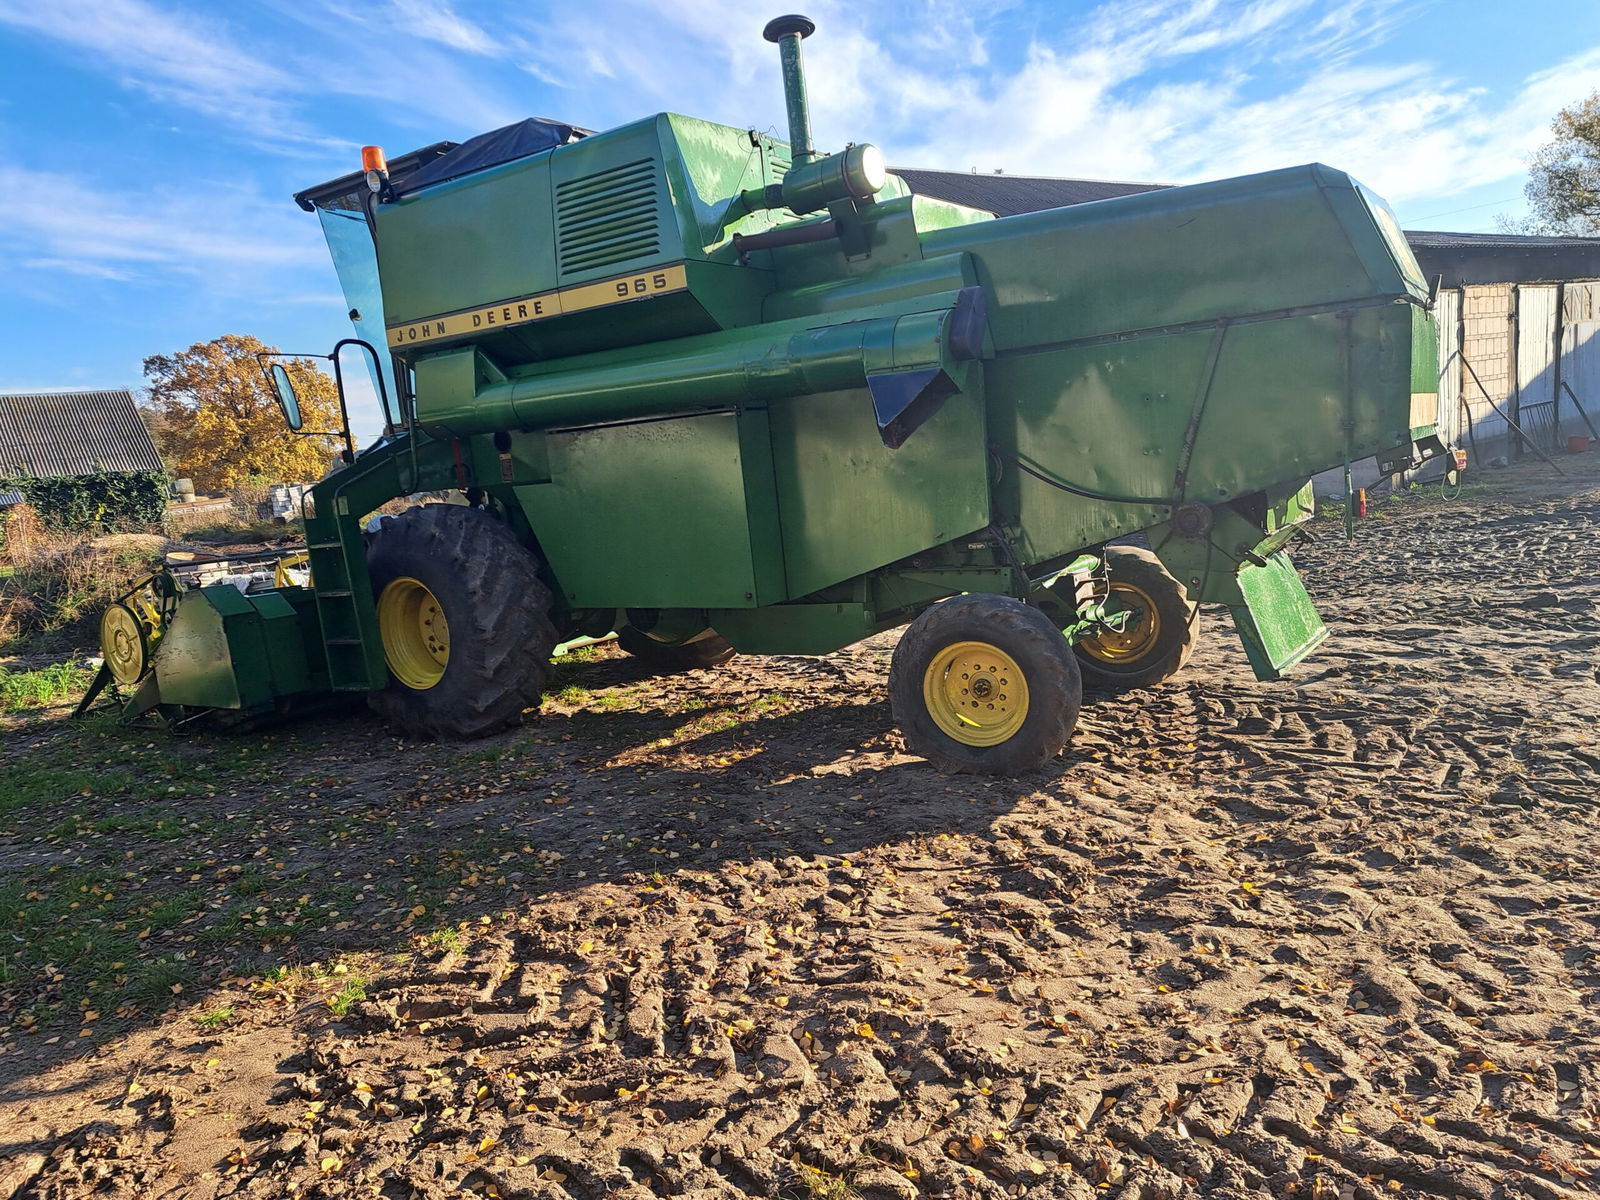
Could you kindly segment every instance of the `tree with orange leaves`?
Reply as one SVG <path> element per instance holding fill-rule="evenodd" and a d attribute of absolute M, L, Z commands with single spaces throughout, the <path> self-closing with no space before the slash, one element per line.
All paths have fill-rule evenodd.
<path fill-rule="evenodd" d="M 142 370 L 149 381 L 147 407 L 153 413 L 160 451 L 174 475 L 192 478 L 200 491 L 224 490 L 249 482 L 299 482 L 320 479 L 326 472 L 340 443 L 337 436 L 300 436 L 288 431 L 257 354 L 276 351 L 249 335 L 225 335 L 172 354 L 146 357 Z M 305 430 L 336 431 L 341 423 L 335 382 L 309 359 L 281 360 L 296 388 Z"/>

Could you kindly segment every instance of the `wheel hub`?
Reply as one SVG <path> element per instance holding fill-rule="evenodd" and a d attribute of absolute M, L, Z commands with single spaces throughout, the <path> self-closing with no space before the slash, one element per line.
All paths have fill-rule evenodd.
<path fill-rule="evenodd" d="M 121 602 L 110 606 L 102 616 L 100 628 L 102 653 L 112 677 L 120 684 L 131 685 L 138 682 L 149 669 L 149 645 L 146 628 L 129 606 Z"/>
<path fill-rule="evenodd" d="M 1125 665 L 1148 653 L 1157 645 L 1160 635 L 1160 615 L 1152 599 L 1144 590 L 1130 584 L 1112 581 L 1111 596 L 1130 617 L 1122 630 L 1103 629 L 1098 633 L 1081 637 L 1075 644 L 1091 657 L 1102 662 Z"/>
<path fill-rule="evenodd" d="M 986 642 L 968 641 L 948 645 L 931 659 L 923 677 L 924 704 L 939 729 L 952 739 L 969 746 L 994 746 L 1014 736 L 1026 719 L 1029 708 L 1029 695 L 1026 681 L 1016 661 L 1002 649 Z"/>
<path fill-rule="evenodd" d="M 386 585 L 378 600 L 379 627 L 385 658 L 391 672 L 404 686 L 418 691 L 430 689 L 442 679 L 449 660 L 449 628 L 441 607 L 432 592 L 422 582 L 410 577 L 400 577 Z"/>

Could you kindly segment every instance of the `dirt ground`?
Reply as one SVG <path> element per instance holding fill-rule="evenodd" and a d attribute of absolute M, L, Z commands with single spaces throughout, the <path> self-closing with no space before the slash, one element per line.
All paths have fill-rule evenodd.
<path fill-rule="evenodd" d="M 212 802 L 240 820 L 211 859 L 259 860 L 249 820 L 381 816 L 308 860 L 308 870 L 363 878 L 365 896 L 441 847 L 474 846 L 449 892 L 407 910 L 404 891 L 293 939 L 304 960 L 351 950 L 381 953 L 381 967 L 347 1004 L 233 974 L 89 1047 L 12 1030 L 0 1050 L 0 1197 L 395 1197 L 908 1196 L 1549 1197 L 1600 1194 L 1600 652 L 1600 453 L 1563 460 L 1567 481 L 1537 463 L 1494 474 L 1476 495 L 1389 505 L 1349 546 L 1331 521 L 1299 556 L 1333 636 L 1290 684 L 1255 684 L 1222 613 L 1184 675 L 1141 696 L 1089 704 L 1066 756 L 1042 774 L 1012 782 L 940 776 L 901 750 L 883 690 L 892 635 L 822 659 L 740 659 L 719 670 L 650 681 L 613 651 L 569 671 L 545 718 L 472 751 L 397 742 L 365 715 L 325 718 L 263 741 Z M 89 851 L 15 830 L 0 841 L 6 871 Z M 40 754 L 71 734 L 52 721 L 8 727 L 6 755 Z M 304 761 L 338 777 L 290 803 L 273 775 Z M 163 852 L 126 833 L 129 857 Z M 227 999 L 225 1023 L 196 1016 Z"/>

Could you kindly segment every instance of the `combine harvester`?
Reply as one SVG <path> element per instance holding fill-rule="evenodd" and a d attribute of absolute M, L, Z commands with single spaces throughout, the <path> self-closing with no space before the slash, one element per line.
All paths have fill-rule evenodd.
<path fill-rule="evenodd" d="M 813 23 L 791 15 L 766 26 L 782 57 L 790 141 L 668 113 L 596 135 L 536 119 L 387 162 L 369 147 L 362 171 L 296 197 L 321 215 L 358 327 L 383 327 L 386 354 L 354 339 L 334 351 L 364 350 L 381 388 L 390 433 L 316 484 L 305 528 L 311 587 L 284 571 L 251 587 L 159 577 L 107 613 L 103 678 L 134 689 L 126 711 L 180 721 L 218 712 L 253 718 L 338 693 L 359 693 L 406 735 L 465 738 L 504 728 L 537 704 L 562 640 L 617 632 L 622 648 L 660 671 L 718 665 L 736 653 L 823 654 L 908 622 L 889 671 L 892 710 L 910 748 L 943 770 L 1009 774 L 1041 766 L 1070 739 L 1085 683 L 1112 692 L 1152 685 L 1178 672 L 1200 636 L 1199 604 L 1226 604 L 1258 679 L 1276 680 L 1327 636 L 1287 552 L 1311 514 L 1310 475 L 1372 455 L 1390 472 L 1435 455 L 1435 336 L 1427 286 L 1390 211 L 1342 172 L 1317 164 L 1005 219 L 910 193 L 871 144 L 824 155 L 811 145 L 800 45 Z M 444 489 L 471 503 L 420 505 L 368 532 L 368 515 L 394 499 Z M 301 424 L 288 374 L 271 369 L 290 427 Z"/>

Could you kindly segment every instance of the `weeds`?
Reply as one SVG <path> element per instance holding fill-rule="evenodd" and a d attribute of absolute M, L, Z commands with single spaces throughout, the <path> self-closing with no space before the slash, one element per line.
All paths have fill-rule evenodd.
<path fill-rule="evenodd" d="M 211 1010 L 196 1017 L 196 1024 L 202 1029 L 208 1032 L 216 1032 L 232 1024 L 237 1019 L 237 1012 L 234 1005 L 228 1004 Z"/>
<path fill-rule="evenodd" d="M 48 530 L 28 505 L 17 505 L 6 515 L 0 563 L 10 570 L 0 578 L 0 653 L 50 653 L 87 649 L 98 642 L 98 619 L 104 607 L 157 565 L 164 541 L 157 535 L 129 534 L 93 538 Z"/>
<path fill-rule="evenodd" d="M 433 931 L 425 936 L 425 943 L 435 949 L 449 953 L 458 954 L 465 948 L 466 940 L 461 930 L 453 925 Z"/>
<path fill-rule="evenodd" d="M 352 1005 L 366 997 L 366 980 L 360 976 L 351 976 L 336 993 L 328 998 L 327 1005 L 335 1017 L 344 1017 Z"/>
<path fill-rule="evenodd" d="M 91 669 L 72 663 L 61 663 L 31 671 L 13 672 L 0 667 L 0 712 L 11 714 L 76 698 L 86 690 L 93 677 Z"/>

